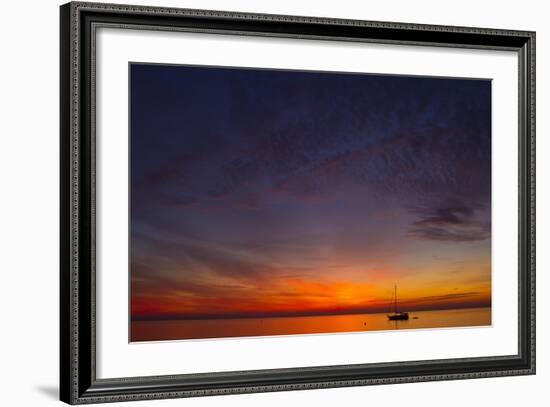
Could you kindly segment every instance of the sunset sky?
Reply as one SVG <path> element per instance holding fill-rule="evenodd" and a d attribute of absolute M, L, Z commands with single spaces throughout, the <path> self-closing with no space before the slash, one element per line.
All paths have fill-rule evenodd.
<path fill-rule="evenodd" d="M 395 76 L 131 64 L 131 248 L 131 319 L 204 318 L 387 312 L 397 282 L 401 307 L 407 311 L 488 306 L 491 300 L 491 81 Z"/>

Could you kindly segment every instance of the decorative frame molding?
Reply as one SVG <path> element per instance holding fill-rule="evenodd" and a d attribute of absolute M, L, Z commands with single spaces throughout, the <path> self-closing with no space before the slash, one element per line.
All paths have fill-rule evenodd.
<path fill-rule="evenodd" d="M 535 370 L 535 32 L 522 31 L 291 16 L 76 2 L 71 2 L 60 7 L 61 34 L 60 43 L 60 128 L 61 154 L 60 177 L 61 182 L 60 209 L 60 399 L 68 403 L 76 404 L 306 389 L 534 374 Z M 421 361 L 260 370 L 250 371 L 101 379 L 96 379 L 95 318 L 95 29 L 101 26 L 113 26 L 130 29 L 168 30 L 343 41 L 350 41 L 517 51 L 519 58 L 519 262 L 519 351 L 517 355 Z"/>

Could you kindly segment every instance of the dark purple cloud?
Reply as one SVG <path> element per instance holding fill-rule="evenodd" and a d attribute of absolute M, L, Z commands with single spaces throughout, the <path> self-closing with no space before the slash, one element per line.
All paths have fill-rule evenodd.
<path fill-rule="evenodd" d="M 318 198 L 328 194 L 344 178 L 352 184 L 367 188 L 375 195 L 420 193 L 434 189 L 466 193 L 473 192 L 467 173 L 471 171 L 484 172 L 490 167 L 490 147 L 487 100 L 490 95 L 488 82 L 441 79 L 331 74 L 278 71 L 264 71 L 164 66 L 133 65 L 132 142 L 132 185 L 137 209 L 143 205 L 182 205 L 204 210 L 221 207 L 255 208 L 268 191 L 284 191 L 297 199 Z"/>
<path fill-rule="evenodd" d="M 418 217 L 412 224 L 408 233 L 412 236 L 429 240 L 456 242 L 465 242 L 483 240 L 490 238 L 491 229 L 490 224 L 490 220 L 485 216 L 477 216 L 478 213 L 486 209 L 479 205 L 468 205 L 463 202 L 457 201 L 449 201 L 432 208 L 417 209 L 413 211 Z"/>

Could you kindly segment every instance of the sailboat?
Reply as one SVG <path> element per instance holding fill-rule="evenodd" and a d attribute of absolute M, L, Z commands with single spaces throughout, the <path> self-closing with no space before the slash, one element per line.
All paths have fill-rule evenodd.
<path fill-rule="evenodd" d="M 398 320 L 408 320 L 409 316 L 408 312 L 398 312 L 397 301 L 397 285 L 395 285 L 394 288 L 394 300 L 393 302 L 394 308 L 393 312 L 387 315 L 388 319 L 393 321 Z"/>

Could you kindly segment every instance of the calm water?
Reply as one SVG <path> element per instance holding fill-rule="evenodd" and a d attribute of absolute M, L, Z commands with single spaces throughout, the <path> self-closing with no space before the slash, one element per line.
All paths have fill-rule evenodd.
<path fill-rule="evenodd" d="M 229 319 L 203 320 L 138 321 L 131 322 L 131 333 L 132 341 L 170 340 L 250 336 L 347 332 L 404 329 L 477 326 L 491 325 L 491 308 L 473 308 L 465 309 L 413 312 L 409 313 L 410 319 L 406 321 L 389 321 L 386 314 L 364 314 L 321 316 Z"/>

